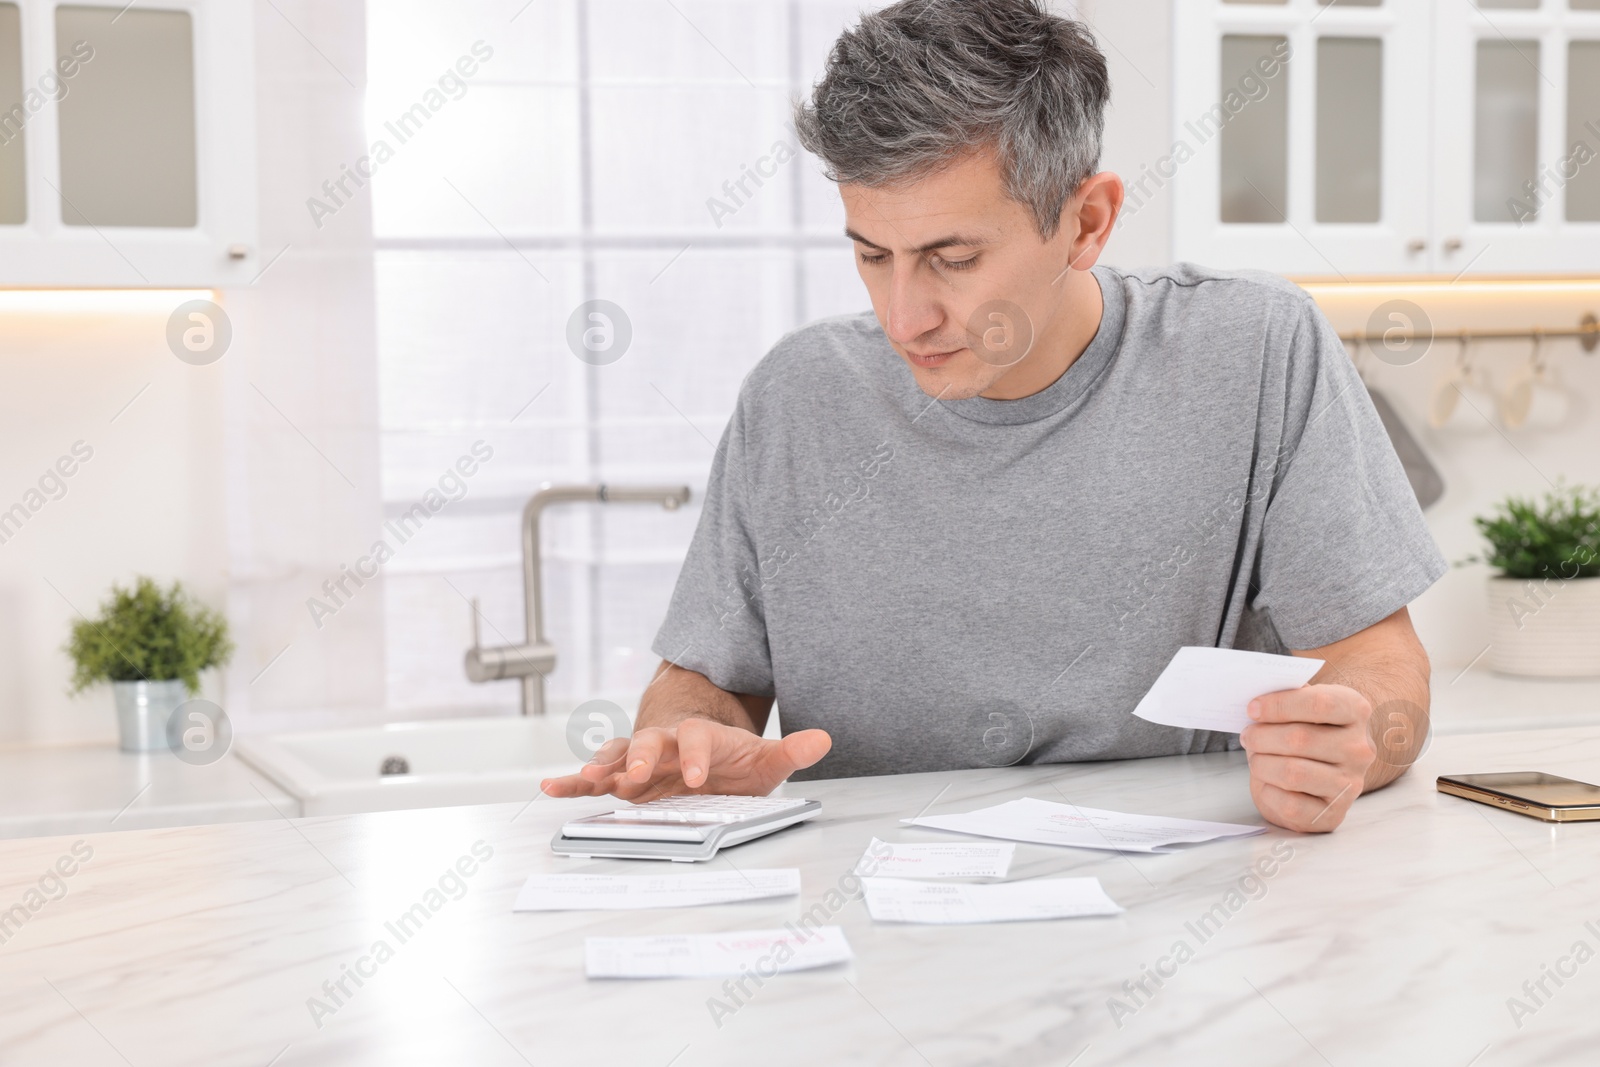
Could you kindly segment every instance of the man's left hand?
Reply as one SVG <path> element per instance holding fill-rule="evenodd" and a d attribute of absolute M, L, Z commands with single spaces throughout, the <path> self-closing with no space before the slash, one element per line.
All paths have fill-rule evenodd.
<path fill-rule="evenodd" d="M 1338 826 L 1363 788 L 1366 774 L 1377 753 L 1368 728 L 1372 710 L 1369 699 L 1350 687 L 1334 684 L 1315 684 L 1268 694 L 1251 701 L 1248 710 L 1254 722 L 1239 735 L 1249 758 L 1251 797 L 1264 818 L 1280 826 L 1302 832 L 1327 832 Z"/>

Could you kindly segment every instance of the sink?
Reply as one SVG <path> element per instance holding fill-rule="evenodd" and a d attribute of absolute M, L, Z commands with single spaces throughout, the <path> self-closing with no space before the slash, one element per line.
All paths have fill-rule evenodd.
<path fill-rule="evenodd" d="M 409 722 L 372 727 L 241 736 L 236 743 L 236 754 L 299 801 L 301 816 L 337 815 L 415 808 L 525 801 L 537 796 L 540 779 L 573 772 L 582 762 L 568 746 L 566 718 L 470 718 Z"/>

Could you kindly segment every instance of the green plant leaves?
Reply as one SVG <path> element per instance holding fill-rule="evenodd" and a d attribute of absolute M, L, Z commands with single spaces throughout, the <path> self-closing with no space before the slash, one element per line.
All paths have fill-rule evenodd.
<path fill-rule="evenodd" d="M 224 616 L 193 599 L 177 581 L 164 590 L 148 577 L 139 576 L 131 590 L 115 585 L 98 618 L 75 621 L 66 649 L 74 664 L 72 691 L 76 692 L 102 681 L 182 680 L 191 693 L 199 691 L 199 672 L 226 663 L 233 650 Z"/>
<path fill-rule="evenodd" d="M 1485 561 L 1500 570 L 1506 577 L 1522 579 L 1537 578 L 1565 579 L 1600 576 L 1600 488 L 1563 486 L 1546 495 L 1543 503 L 1512 497 L 1501 503 L 1496 513 L 1473 521 L 1490 545 L 1485 555 L 1470 557 L 1462 562 Z"/>

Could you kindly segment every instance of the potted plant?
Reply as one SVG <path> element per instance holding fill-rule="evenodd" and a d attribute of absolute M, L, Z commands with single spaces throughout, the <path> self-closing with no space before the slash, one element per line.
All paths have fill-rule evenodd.
<path fill-rule="evenodd" d="M 225 664 L 233 651 L 226 621 L 219 613 L 195 601 L 177 581 L 165 590 L 149 577 L 138 577 L 130 590 L 114 585 L 97 618 L 75 621 L 66 649 L 74 664 L 72 691 L 77 692 L 103 681 L 111 682 L 116 705 L 121 748 L 125 751 L 148 751 L 165 747 L 167 722 L 174 710 L 199 689 L 199 672 Z"/>
<path fill-rule="evenodd" d="M 1471 559 L 1487 562 L 1499 571 L 1487 581 L 1492 640 L 1485 659 L 1490 669 L 1501 673 L 1547 677 L 1600 676 L 1600 489 L 1560 486 L 1540 503 L 1512 497 L 1502 502 L 1494 514 L 1473 520 L 1490 545 L 1486 554 Z"/>

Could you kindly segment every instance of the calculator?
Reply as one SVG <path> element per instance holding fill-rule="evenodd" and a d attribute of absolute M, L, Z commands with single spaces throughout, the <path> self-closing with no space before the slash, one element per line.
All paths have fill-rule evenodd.
<path fill-rule="evenodd" d="M 811 818 L 820 811 L 821 802 L 795 798 L 706 795 L 683 795 L 662 798 L 640 805 L 626 805 L 612 811 L 567 822 L 552 840 L 552 850 L 558 854 L 582 858 L 663 859 L 687 863 L 712 859 L 720 849 L 749 841 Z"/>

